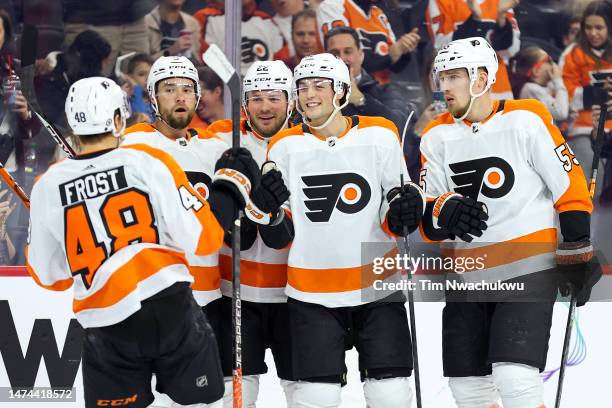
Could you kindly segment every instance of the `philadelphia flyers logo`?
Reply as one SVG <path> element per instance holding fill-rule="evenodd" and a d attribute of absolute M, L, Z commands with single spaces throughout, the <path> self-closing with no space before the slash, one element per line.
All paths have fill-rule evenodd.
<path fill-rule="evenodd" d="M 378 32 L 367 32 L 362 29 L 358 29 L 359 36 L 361 40 L 362 49 L 367 50 L 372 50 L 372 52 L 378 53 L 381 55 L 387 55 L 389 46 L 387 42 L 387 37 L 384 33 Z"/>
<path fill-rule="evenodd" d="M 264 61 L 269 59 L 270 52 L 266 44 L 258 39 L 253 39 L 245 37 L 242 37 L 241 52 L 241 59 L 243 63 L 251 63 L 255 61 Z"/>
<path fill-rule="evenodd" d="M 194 189 L 200 194 L 202 198 L 207 199 L 209 195 L 209 187 L 211 183 L 211 178 L 207 174 L 199 172 L 186 171 L 187 178 Z"/>
<path fill-rule="evenodd" d="M 332 215 L 334 209 L 346 214 L 354 214 L 364 209 L 370 200 L 371 196 L 371 189 L 367 180 L 361 175 L 354 173 L 338 173 L 336 174 L 331 174 L 308 176 L 303 176 L 302 180 L 305 186 L 302 190 L 307 198 L 304 202 L 307 209 L 306 215 L 311 222 L 328 222 Z"/>
<path fill-rule="evenodd" d="M 455 185 L 454 191 L 470 198 L 477 200 L 480 193 L 484 196 L 493 199 L 500 198 L 508 194 L 514 185 L 515 177 L 513 169 L 508 162 L 501 158 L 497 157 L 487 157 L 483 158 L 448 164 L 454 175 L 450 176 Z"/>

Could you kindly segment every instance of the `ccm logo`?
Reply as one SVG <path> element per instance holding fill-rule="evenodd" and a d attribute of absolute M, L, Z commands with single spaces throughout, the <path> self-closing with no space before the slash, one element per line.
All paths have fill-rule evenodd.
<path fill-rule="evenodd" d="M 218 170 L 218 174 L 226 176 L 231 178 L 236 181 L 240 184 L 244 186 L 248 194 L 250 194 L 251 187 L 250 182 L 246 177 L 236 170 L 225 168 Z"/>
<path fill-rule="evenodd" d="M 97 406 L 106 407 L 110 407 L 125 406 L 136 402 L 138 397 L 136 393 L 131 397 L 121 399 L 101 400 L 97 400 Z"/>

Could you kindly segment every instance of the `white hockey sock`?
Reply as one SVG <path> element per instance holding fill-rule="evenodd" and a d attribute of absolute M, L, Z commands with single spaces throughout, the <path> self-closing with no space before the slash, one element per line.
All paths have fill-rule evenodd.
<path fill-rule="evenodd" d="M 286 399 L 287 403 L 287 407 L 289 407 L 289 408 L 293 406 L 293 394 L 297 385 L 297 381 L 292 381 L 280 379 L 280 383 L 283 389 Z"/>
<path fill-rule="evenodd" d="M 298 381 L 295 385 L 293 393 L 293 402 L 290 408 L 336 408 L 340 405 L 341 399 L 341 384 L 323 383 L 317 383 L 301 381 Z"/>
<path fill-rule="evenodd" d="M 538 368 L 523 364 L 502 362 L 497 363 L 493 363 L 493 380 L 502 398 L 504 408 L 535 408 L 544 406 L 543 395 L 543 382 L 540 376 Z"/>
<path fill-rule="evenodd" d="M 449 377 L 449 385 L 458 408 L 484 408 L 495 407 L 499 396 L 495 385 L 490 375 L 486 376 L 454 377 Z"/>
<path fill-rule="evenodd" d="M 410 407 L 412 400 L 412 389 L 409 381 L 409 377 L 396 377 L 398 378 L 379 379 L 366 379 L 363 386 L 367 408 L 397 408 Z"/>

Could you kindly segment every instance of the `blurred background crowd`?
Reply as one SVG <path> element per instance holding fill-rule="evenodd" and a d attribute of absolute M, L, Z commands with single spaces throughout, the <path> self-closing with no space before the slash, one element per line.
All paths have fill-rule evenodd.
<path fill-rule="evenodd" d="M 612 87 L 612 1 L 547 0 L 242 0 L 242 74 L 256 60 L 282 59 L 292 69 L 302 57 L 326 51 L 335 54 L 349 66 L 354 91 L 343 114 L 383 116 L 393 121 L 402 133 L 409 117 L 404 149 L 412 179 L 419 179 L 419 142 L 426 125 L 446 110 L 443 97 L 434 91 L 430 73 L 436 51 L 453 39 L 477 36 L 487 37 L 499 55 L 500 65 L 493 91 L 497 99 L 534 98 L 544 102 L 589 177 L 593 153 L 593 131 L 602 101 L 595 89 Z M 68 134 L 63 104 L 71 84 L 82 78 L 101 75 L 115 79 L 128 94 L 132 110 L 131 124 L 155 119 L 146 92 L 146 79 L 153 61 L 160 56 L 184 55 L 197 65 L 203 94 L 191 127 L 202 127 L 229 116 L 224 106 L 224 84 L 201 60 L 201 55 L 212 42 L 223 48 L 225 36 L 224 0 L 0 0 L 0 71 L 2 102 L 0 106 L 0 161 L 29 193 L 35 178 L 62 156 L 49 134 L 32 115 L 30 106 L 20 90 L 21 31 L 25 23 L 38 27 L 38 45 L 35 68 L 34 87 L 40 108 L 61 130 Z M 28 218 L 27 212 L 3 183 L 0 187 L 0 265 L 23 264 Z M 602 154 L 598 206 L 612 206 L 612 138 L 605 136 Z M 606 121 L 606 129 L 612 129 L 612 120 Z"/>

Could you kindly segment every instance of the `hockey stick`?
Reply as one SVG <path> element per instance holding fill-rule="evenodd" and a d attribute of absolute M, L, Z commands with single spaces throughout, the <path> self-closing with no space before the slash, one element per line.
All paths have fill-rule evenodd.
<path fill-rule="evenodd" d="M 242 348 L 241 315 L 240 266 L 240 219 L 242 215 L 240 210 L 237 218 L 234 222 L 232 230 L 232 284 L 233 288 L 232 307 L 234 369 L 233 370 L 233 408 L 242 408 Z M 230 91 L 232 111 L 232 148 L 236 151 L 240 146 L 240 111 L 241 85 L 239 75 L 218 46 L 212 43 L 202 57 L 203 61 L 217 74 L 228 87 Z"/>
<path fill-rule="evenodd" d="M 412 349 L 413 365 L 415 377 L 415 388 L 417 408 L 421 408 L 422 406 L 420 380 L 420 375 L 418 357 L 417 339 L 416 332 L 416 322 L 414 296 L 413 291 L 409 285 L 408 296 L 409 316 L 411 333 Z M 404 246 L 403 256 L 410 257 L 409 235 L 407 226 L 403 226 L 403 236 L 402 238 Z M 412 110 L 406 121 L 403 130 L 400 144 L 402 158 L 404 153 L 403 151 L 406 132 L 410 121 L 414 113 Z M 404 185 L 404 175 L 403 168 L 400 168 L 400 183 L 403 188 Z M 407 273 L 409 282 L 412 278 L 410 269 Z"/>
<path fill-rule="evenodd" d="M 571 335 L 575 319 L 575 312 L 577 300 L 574 292 L 574 288 L 570 286 L 570 303 L 567 320 L 562 351 L 561 364 L 560 363 L 558 382 L 555 403 L 555 408 L 560 408 L 564 378 L 569 352 L 569 347 L 571 339 Z M 594 152 L 591 170 L 591 175 L 589 185 L 589 194 L 591 199 L 594 198 L 600 155 L 604 140 L 605 123 L 607 116 L 607 97 L 602 98 L 600 117 L 599 117 L 594 146 Z M 607 93 L 603 95 L 607 96 Z"/>
<path fill-rule="evenodd" d="M 0 177 L 6 182 L 9 187 L 15 194 L 20 200 L 26 208 L 30 209 L 30 200 L 26 193 L 10 174 L 2 164 L 0 164 Z"/>
<path fill-rule="evenodd" d="M 30 24 L 26 24 L 23 29 L 21 38 L 22 76 L 22 91 L 27 101 L 31 111 L 38 119 L 51 135 L 55 141 L 69 157 L 75 157 L 76 153 L 61 133 L 43 114 L 37 100 L 33 82 L 37 45 L 38 32 L 36 26 Z"/>

